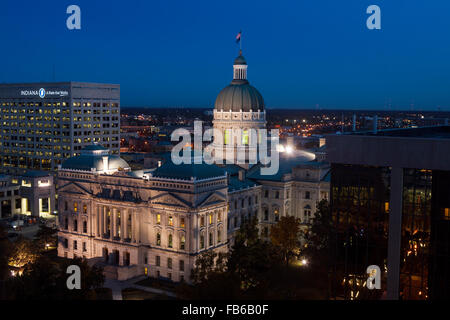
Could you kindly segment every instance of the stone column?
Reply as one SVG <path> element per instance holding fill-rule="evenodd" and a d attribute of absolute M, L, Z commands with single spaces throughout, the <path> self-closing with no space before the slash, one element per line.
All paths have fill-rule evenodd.
<path fill-rule="evenodd" d="M 121 210 L 120 213 L 120 238 L 123 240 L 125 237 L 125 226 L 126 220 L 123 218 L 125 218 L 125 214 L 126 210 Z"/>
<path fill-rule="evenodd" d="M 128 209 L 125 209 L 123 213 L 123 222 L 124 226 L 123 231 L 124 229 L 123 235 L 123 239 L 128 239 Z"/>
<path fill-rule="evenodd" d="M 130 212 L 131 218 L 131 241 L 134 242 L 135 242 L 136 239 L 135 234 L 135 217 L 133 211 Z"/>
<path fill-rule="evenodd" d="M 116 215 L 116 208 L 109 209 L 113 212 L 111 212 L 111 239 L 112 239 L 116 236 L 117 228 L 116 224 L 117 220 Z"/>
<path fill-rule="evenodd" d="M 394 167 L 391 171 L 391 177 L 390 181 L 391 185 L 390 197 L 389 220 L 388 252 L 387 269 L 388 269 L 387 280 L 387 300 L 399 300 L 399 294 L 400 262 L 401 240 L 402 216 L 403 192 L 403 168 Z"/>

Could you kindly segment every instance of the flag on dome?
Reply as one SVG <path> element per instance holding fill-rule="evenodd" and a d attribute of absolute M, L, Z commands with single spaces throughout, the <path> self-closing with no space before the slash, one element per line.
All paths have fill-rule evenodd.
<path fill-rule="evenodd" d="M 239 43 L 241 39 L 241 34 L 242 32 L 241 31 L 237 34 L 236 39 L 236 43 Z"/>

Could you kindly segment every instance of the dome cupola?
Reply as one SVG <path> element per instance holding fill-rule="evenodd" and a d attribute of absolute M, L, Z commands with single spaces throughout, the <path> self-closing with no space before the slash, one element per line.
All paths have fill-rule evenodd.
<path fill-rule="evenodd" d="M 217 97 L 215 103 L 215 110 L 220 111 L 245 112 L 253 111 L 255 112 L 259 110 L 260 112 L 264 110 L 264 101 L 262 96 L 256 88 L 250 85 L 247 79 L 247 68 L 248 66 L 246 61 L 242 54 L 242 50 L 240 50 L 239 55 L 234 61 L 233 68 L 233 79 L 230 84 L 221 91 Z"/>

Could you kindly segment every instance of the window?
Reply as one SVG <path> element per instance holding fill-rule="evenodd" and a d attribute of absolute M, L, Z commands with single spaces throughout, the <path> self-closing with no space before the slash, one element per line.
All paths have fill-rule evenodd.
<path fill-rule="evenodd" d="M 183 234 L 180 239 L 180 248 L 181 250 L 185 250 L 185 237 Z"/>
<path fill-rule="evenodd" d="M 74 202 L 74 204 L 73 208 L 74 212 L 77 212 L 78 208 L 78 206 L 77 202 Z"/>
<path fill-rule="evenodd" d="M 180 271 L 184 271 L 184 260 L 180 260 L 179 263 L 179 269 Z"/>
<path fill-rule="evenodd" d="M 213 235 L 210 231 L 209 236 L 209 246 L 212 246 L 213 244 Z"/>
<path fill-rule="evenodd" d="M 278 209 L 275 209 L 274 212 L 275 218 L 275 222 L 278 222 L 279 220 L 279 213 Z"/>
<path fill-rule="evenodd" d="M 304 217 L 303 222 L 306 223 L 310 223 L 311 215 L 311 207 L 308 205 L 307 204 L 304 208 Z"/>
<path fill-rule="evenodd" d="M 76 232 L 78 231 L 78 223 L 77 219 L 74 220 L 73 231 Z"/>
<path fill-rule="evenodd" d="M 200 238 L 200 248 L 203 249 L 205 245 L 204 240 L 204 235 L 201 235 Z"/>
<path fill-rule="evenodd" d="M 158 232 L 156 235 L 156 244 L 157 246 L 161 246 L 161 234 Z"/>
<path fill-rule="evenodd" d="M 205 223 L 205 219 L 203 215 L 200 220 L 200 227 L 204 227 Z"/>
<path fill-rule="evenodd" d="M 217 218 L 218 222 L 221 222 L 222 220 L 222 212 L 219 211 L 218 214 Z"/>
<path fill-rule="evenodd" d="M 310 193 L 311 192 L 307 191 L 305 193 L 305 199 L 310 199 Z"/>
<path fill-rule="evenodd" d="M 144 257 L 144 264 L 148 264 L 148 258 L 146 254 Z"/>
<path fill-rule="evenodd" d="M 82 244 L 82 248 L 83 252 L 86 252 L 87 250 L 86 242 L 83 242 Z"/>
<path fill-rule="evenodd" d="M 73 242 L 73 249 L 76 250 L 77 250 L 77 242 L 75 239 Z"/>
<path fill-rule="evenodd" d="M 279 191 L 276 191 L 275 198 L 278 199 L 279 199 Z"/>
<path fill-rule="evenodd" d="M 69 202 L 65 201 L 64 206 L 64 210 L 67 211 L 68 209 L 68 203 Z"/>
<path fill-rule="evenodd" d="M 182 217 L 180 219 L 180 226 L 181 228 L 185 228 L 185 219 L 186 218 Z"/>
<path fill-rule="evenodd" d="M 244 208 L 245 204 L 244 199 L 241 199 L 241 207 Z"/>
<path fill-rule="evenodd" d="M 161 223 L 161 216 L 162 215 L 158 214 L 156 216 L 156 224 L 160 225 Z"/>
<path fill-rule="evenodd" d="M 87 212 L 87 206 L 85 203 L 83 206 L 83 213 L 86 214 Z"/>
<path fill-rule="evenodd" d="M 224 139 L 224 144 L 226 145 L 230 144 L 230 133 L 231 129 L 227 129 L 225 130 Z"/>
<path fill-rule="evenodd" d="M 65 238 L 63 242 L 64 244 L 64 248 L 68 248 L 68 239 Z"/>
<path fill-rule="evenodd" d="M 243 130 L 242 137 L 242 144 L 244 145 L 248 145 L 249 141 L 249 137 L 248 130 Z"/>
<path fill-rule="evenodd" d="M 265 198 L 268 198 L 269 196 L 269 191 L 267 190 L 265 190 L 264 195 Z"/>
<path fill-rule="evenodd" d="M 221 232 L 220 228 L 217 232 L 217 242 L 220 243 L 221 241 Z"/>
<path fill-rule="evenodd" d="M 160 256 L 156 256 L 156 261 L 155 262 L 156 266 L 160 266 Z"/>
<path fill-rule="evenodd" d="M 168 269 L 172 269 L 172 258 L 168 258 L 167 261 L 167 265 Z"/>
<path fill-rule="evenodd" d="M 269 211 L 266 207 L 264 210 L 264 220 L 267 221 L 268 221 L 269 217 Z"/>
<path fill-rule="evenodd" d="M 209 214 L 209 224 L 211 225 L 213 222 L 213 215 L 211 214 Z"/>
<path fill-rule="evenodd" d="M 173 235 L 171 234 L 169 234 L 168 239 L 168 247 L 171 248 L 173 247 Z"/>
<path fill-rule="evenodd" d="M 87 221 L 83 221 L 83 233 L 87 233 Z"/>
<path fill-rule="evenodd" d="M 173 226 L 173 216 L 169 216 L 168 219 L 168 224 L 169 226 Z"/>
<path fill-rule="evenodd" d="M 68 227 L 68 219 L 66 216 L 65 219 L 64 227 L 67 231 Z"/>

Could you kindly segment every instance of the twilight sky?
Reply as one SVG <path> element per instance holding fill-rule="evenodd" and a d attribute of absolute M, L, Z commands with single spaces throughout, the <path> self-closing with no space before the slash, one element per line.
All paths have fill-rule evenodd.
<path fill-rule="evenodd" d="M 243 30 L 242 41 L 243 51 L 249 65 L 248 75 L 251 84 L 260 90 L 269 108 L 316 108 L 381 109 L 450 110 L 450 0 L 425 1 L 421 0 L 275 0 L 242 1 L 226 0 L 139 0 L 116 1 L 80 0 L 37 1 L 3 0 L 0 4 L 0 83 L 47 81 L 78 81 L 120 83 L 122 106 L 159 106 L 212 107 L 218 92 L 232 80 L 232 61 L 239 52 L 234 39 L 239 29 Z M 70 31 L 66 27 L 66 9 L 71 3 L 81 7 L 81 30 Z M 381 9 L 381 30 L 367 30 L 366 25 L 366 7 L 376 3 Z"/>

